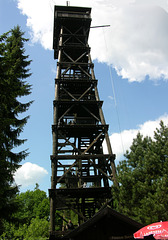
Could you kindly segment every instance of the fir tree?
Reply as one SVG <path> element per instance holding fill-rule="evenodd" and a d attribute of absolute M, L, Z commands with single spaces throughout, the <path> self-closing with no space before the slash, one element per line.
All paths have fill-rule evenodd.
<path fill-rule="evenodd" d="M 15 201 L 15 196 L 18 191 L 18 187 L 14 183 L 14 175 L 15 171 L 19 168 L 19 163 L 28 155 L 27 150 L 16 153 L 14 150 L 14 148 L 19 146 L 25 142 L 25 139 L 19 139 L 19 137 L 26 123 L 27 123 L 28 117 L 21 118 L 21 114 L 28 110 L 32 102 L 22 103 L 21 98 L 30 94 L 31 92 L 31 85 L 24 80 L 31 75 L 28 68 L 31 62 L 28 58 L 29 56 L 25 55 L 24 43 L 29 40 L 23 37 L 24 33 L 21 31 L 19 26 L 0 36 L 0 214 L 0 227 L 2 227 L 2 223 L 3 219 L 9 219 L 12 214 L 11 213 L 15 211 L 16 204 Z"/>

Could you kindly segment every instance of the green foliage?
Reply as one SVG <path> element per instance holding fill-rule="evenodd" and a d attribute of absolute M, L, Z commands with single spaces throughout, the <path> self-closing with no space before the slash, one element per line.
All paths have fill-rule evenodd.
<path fill-rule="evenodd" d="M 49 222 L 45 219 L 39 219 L 38 217 L 36 218 L 35 218 L 31 220 L 31 224 L 29 226 L 25 235 L 25 240 L 41 240 L 45 239 L 44 240 L 48 239 L 49 229 Z"/>
<path fill-rule="evenodd" d="M 119 188 L 113 187 L 113 192 L 115 207 L 118 211 L 144 224 L 149 224 L 149 223 L 168 219 L 168 204 L 167 200 L 168 196 L 168 183 L 167 179 L 168 165 L 168 129 L 161 120 L 160 125 L 160 129 L 156 129 L 154 136 L 154 140 L 148 137 L 143 138 L 143 136 L 138 133 L 137 137 L 133 141 L 130 151 L 127 151 L 125 155 L 126 159 L 120 162 L 117 168 L 118 176 Z"/>
<path fill-rule="evenodd" d="M 28 225 L 24 224 L 19 226 L 18 228 L 13 224 L 6 223 L 6 230 L 0 237 L 1 240 L 11 239 L 16 240 L 47 240 L 49 236 L 49 222 L 45 219 L 40 219 L 37 217 L 32 219 L 30 225 Z"/>
<path fill-rule="evenodd" d="M 48 197 L 47 197 L 45 192 L 40 190 L 41 189 L 36 189 L 33 191 L 29 191 L 29 190 L 24 193 L 20 193 L 17 197 L 18 202 L 20 207 L 17 212 L 14 216 L 17 220 L 18 218 L 18 222 L 23 224 L 24 223 L 28 225 L 29 225 L 32 219 L 38 217 L 39 219 L 43 219 L 44 217 L 47 221 L 49 218 L 49 202 Z"/>
<path fill-rule="evenodd" d="M 28 68 L 31 61 L 26 59 L 29 57 L 23 54 L 25 53 L 24 47 L 24 43 L 28 40 L 23 37 L 23 33 L 18 26 L 17 27 L 4 34 L 0 38 L 0 106 L 0 173 L 0 209 L 1 215 L 0 224 L 0 228 L 2 228 L 2 223 L 3 219 L 10 219 L 11 213 L 17 209 L 17 205 L 15 200 L 15 196 L 18 191 L 18 187 L 13 185 L 14 181 L 13 176 L 15 172 L 19 167 L 19 163 L 27 156 L 27 151 L 22 151 L 18 153 L 14 152 L 14 148 L 19 146 L 26 141 L 23 139 L 19 139 L 19 137 L 26 123 L 27 123 L 28 117 L 21 118 L 20 114 L 21 114 L 28 110 L 32 102 L 23 103 L 19 102 L 21 97 L 29 95 L 31 92 L 31 86 L 24 80 L 31 75 Z"/>
<path fill-rule="evenodd" d="M 16 213 L 14 213 L 12 217 L 16 220 L 12 223 L 7 221 L 4 223 L 5 227 L 5 231 L 3 233 L 0 237 L 0 239 L 9 239 L 18 240 L 22 239 L 27 240 L 32 240 L 36 239 L 40 240 L 47 239 L 49 235 L 49 200 L 44 191 L 42 191 L 36 186 L 35 190 L 33 191 L 26 191 L 25 193 L 21 193 L 17 195 L 17 200 L 19 207 Z"/>

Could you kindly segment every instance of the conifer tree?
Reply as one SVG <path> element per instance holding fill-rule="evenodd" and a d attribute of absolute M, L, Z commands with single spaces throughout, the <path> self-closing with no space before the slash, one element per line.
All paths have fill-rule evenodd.
<path fill-rule="evenodd" d="M 29 95 L 31 92 L 31 85 L 26 82 L 26 78 L 30 77 L 31 73 L 29 73 L 29 66 L 31 62 L 25 54 L 24 43 L 29 40 L 23 37 L 24 34 L 21 30 L 19 26 L 17 26 L 1 36 L 0 37 L 0 214 L 0 227 L 2 227 L 3 219 L 9 219 L 15 209 L 16 205 L 15 200 L 15 196 L 18 191 L 18 187 L 14 183 L 14 175 L 15 171 L 19 168 L 19 163 L 28 155 L 27 150 L 19 152 L 15 152 L 14 148 L 19 146 L 25 142 L 25 139 L 18 139 L 28 119 L 28 116 L 22 118 L 21 114 L 27 111 L 31 105 L 32 101 L 25 103 L 21 103 L 22 97 Z"/>
<path fill-rule="evenodd" d="M 143 137 L 139 132 L 135 139 L 134 139 L 129 151 L 127 151 L 125 155 L 126 159 L 120 162 L 117 168 L 118 175 L 119 189 L 113 187 L 113 194 L 115 206 L 116 210 L 146 225 L 154 222 L 168 220 L 168 182 L 167 178 L 168 168 L 168 128 L 161 120 L 160 124 L 160 128 L 155 130 L 153 139 L 149 137 Z"/>

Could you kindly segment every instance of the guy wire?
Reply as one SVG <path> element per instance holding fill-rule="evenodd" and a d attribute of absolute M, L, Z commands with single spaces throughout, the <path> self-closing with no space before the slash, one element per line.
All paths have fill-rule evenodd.
<path fill-rule="evenodd" d="M 123 153 L 125 152 L 124 150 L 124 146 L 121 132 L 121 128 L 119 115 L 118 110 L 116 98 L 114 83 L 112 75 L 112 72 L 110 64 L 108 64 L 109 71 L 110 75 L 110 80 L 111 82 L 113 95 L 115 108 L 117 117 L 118 124 L 119 130 L 121 141 L 121 142 Z M 104 29 L 101 30 L 103 30 L 103 34 L 105 43 L 106 52 L 107 56 L 109 52 L 108 49 L 106 40 L 105 35 Z"/>

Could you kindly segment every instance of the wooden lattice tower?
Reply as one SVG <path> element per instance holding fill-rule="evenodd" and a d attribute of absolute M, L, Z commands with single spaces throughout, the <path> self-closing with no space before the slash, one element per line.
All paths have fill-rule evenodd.
<path fill-rule="evenodd" d="M 51 223 L 50 234 L 50 239 L 57 239 L 64 234 L 55 221 L 57 213 L 63 222 L 65 209 L 70 209 L 74 211 L 78 218 L 78 225 L 90 218 L 105 204 L 111 200 L 111 195 L 110 180 L 117 184 L 115 176 L 115 166 L 114 161 L 115 157 L 112 151 L 108 134 L 108 126 L 105 121 L 102 109 L 102 101 L 100 101 L 94 71 L 94 65 L 91 60 L 90 49 L 88 43 L 88 39 L 91 21 L 91 8 L 74 7 L 66 6 L 55 6 L 54 15 L 54 39 L 53 43 L 54 53 L 54 58 L 58 59 L 57 64 L 57 72 L 55 82 L 54 121 L 52 128 L 53 140 L 53 153 L 51 157 L 52 172 L 51 183 L 51 189 L 49 189 L 50 203 L 50 219 Z M 103 154 L 102 144 L 105 139 L 107 145 L 108 154 Z"/>

